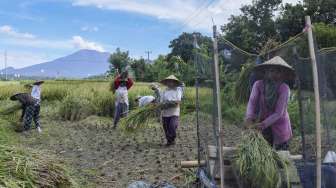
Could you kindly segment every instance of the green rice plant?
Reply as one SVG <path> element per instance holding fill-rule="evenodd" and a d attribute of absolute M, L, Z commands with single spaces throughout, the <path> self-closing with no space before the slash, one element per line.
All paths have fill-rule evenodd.
<path fill-rule="evenodd" d="M 42 100 L 46 100 L 50 101 L 57 100 L 61 100 L 66 97 L 69 93 L 70 92 L 70 88 L 68 86 L 64 85 L 52 85 L 47 83 L 44 85 L 42 85 L 42 95 L 41 93 Z"/>
<path fill-rule="evenodd" d="M 26 92 L 27 90 L 23 85 L 15 84 L 7 84 L 9 85 L 0 86 L 0 100 L 5 100 L 9 99 L 9 97 L 16 93 Z"/>
<path fill-rule="evenodd" d="M 244 64 L 240 73 L 237 81 L 235 84 L 235 94 L 234 96 L 237 102 L 240 103 L 247 103 L 247 102 L 249 98 L 251 88 L 250 83 L 250 76 L 253 70 L 255 65 L 252 63 L 248 63 Z"/>
<path fill-rule="evenodd" d="M 12 101 L 8 101 L 8 103 L 6 100 L 6 103 L 1 105 L 0 110 L 0 115 L 9 115 L 14 113 L 22 109 L 22 105 L 19 102 L 15 101 L 16 102 Z"/>
<path fill-rule="evenodd" d="M 75 182 L 71 177 L 68 171 L 64 166 L 61 161 L 49 155 L 31 150 L 23 149 L 15 147 L 0 145 L 0 187 L 16 188 L 27 187 L 25 188 L 46 187 L 75 187 L 77 186 Z"/>
<path fill-rule="evenodd" d="M 72 121 L 77 121 L 91 115 L 95 114 L 96 110 L 94 105 L 86 98 L 80 95 L 74 95 L 74 94 L 68 96 L 64 98 L 59 108 L 59 114 L 62 119 Z"/>
<path fill-rule="evenodd" d="M 276 151 L 272 149 L 267 142 L 260 133 L 254 130 L 248 130 L 243 133 L 242 138 L 240 143 L 238 146 L 238 155 L 235 160 L 235 164 L 234 166 L 237 170 L 240 176 L 250 187 L 255 188 L 277 188 L 281 187 L 283 182 L 287 182 L 287 187 L 289 187 L 289 179 L 287 167 L 290 162 L 286 159 L 285 159 L 278 155 Z M 283 179 L 282 173 L 286 173 L 285 174 L 286 179 Z"/>
<path fill-rule="evenodd" d="M 157 113 L 160 108 L 161 108 L 160 105 L 145 105 L 147 106 L 137 108 L 130 112 L 126 118 L 121 119 L 120 124 L 120 128 L 124 131 L 128 133 L 131 133 L 136 131 L 140 129 L 151 128 L 150 121 L 151 120 L 157 117 Z"/>
<path fill-rule="evenodd" d="M 115 104 L 114 95 L 109 91 L 102 91 L 98 93 L 97 94 L 96 96 L 92 98 L 92 102 L 96 107 L 97 111 L 97 115 L 102 116 L 112 117 L 114 112 Z"/>

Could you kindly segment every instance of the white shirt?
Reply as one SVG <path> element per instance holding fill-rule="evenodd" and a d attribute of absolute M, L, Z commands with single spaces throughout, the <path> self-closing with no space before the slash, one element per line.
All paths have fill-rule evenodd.
<path fill-rule="evenodd" d="M 155 97 L 151 96 L 144 96 L 140 98 L 139 101 L 139 107 L 142 107 L 151 103 L 155 100 Z"/>
<path fill-rule="evenodd" d="M 182 93 L 181 89 L 176 88 L 174 89 L 167 88 L 162 94 L 162 102 L 180 102 L 182 97 Z M 162 116 L 164 117 L 179 116 L 180 114 L 180 106 L 178 105 L 175 107 L 162 110 Z"/>
<path fill-rule="evenodd" d="M 119 103 L 127 103 L 125 104 L 129 105 L 128 96 L 128 94 L 127 87 L 121 86 L 123 87 L 119 87 L 116 91 L 115 93 L 116 95 L 116 100 L 115 98 L 116 104 Z"/>
<path fill-rule="evenodd" d="M 39 104 L 41 100 L 41 86 L 37 85 L 34 85 L 32 88 L 31 96 L 38 101 Z"/>

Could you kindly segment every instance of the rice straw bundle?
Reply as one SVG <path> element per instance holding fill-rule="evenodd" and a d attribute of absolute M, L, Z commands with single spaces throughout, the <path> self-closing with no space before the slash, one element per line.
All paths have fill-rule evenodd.
<path fill-rule="evenodd" d="M 282 186 L 282 183 L 286 182 L 289 188 L 289 180 L 287 166 L 289 163 L 289 161 L 279 156 L 277 152 L 270 147 L 268 143 L 263 137 L 260 133 L 254 130 L 248 130 L 243 133 L 241 141 L 238 147 L 238 155 L 235 161 L 235 166 L 241 178 L 252 188 L 278 188 Z M 284 174 L 286 178 L 282 178 Z"/>
<path fill-rule="evenodd" d="M 236 82 L 235 91 L 235 99 L 240 103 L 245 103 L 248 101 L 250 93 L 251 88 L 250 83 L 250 76 L 253 70 L 255 65 L 252 63 L 246 63 L 245 66 L 244 64 L 240 73 L 238 81 Z"/>
<path fill-rule="evenodd" d="M 42 187 L 77 187 L 73 179 L 72 179 L 67 171 L 59 161 L 52 158 L 48 155 L 46 155 L 33 151 L 25 151 L 16 147 L 0 146 L 0 187 L 8 187 L 12 188 L 25 187 L 29 188 Z"/>
<path fill-rule="evenodd" d="M 161 108 L 160 105 L 154 105 L 150 104 L 143 107 L 136 108 L 136 109 L 131 111 L 128 115 L 128 116 L 122 119 L 121 118 L 120 125 L 121 129 L 122 129 L 126 132 L 133 132 L 139 129 L 149 128 L 150 127 L 149 124 L 150 120 L 151 120 L 157 117 L 158 111 Z"/>

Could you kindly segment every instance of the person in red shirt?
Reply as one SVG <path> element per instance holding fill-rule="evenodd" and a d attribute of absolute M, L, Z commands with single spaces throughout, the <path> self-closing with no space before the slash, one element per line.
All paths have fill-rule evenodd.
<path fill-rule="evenodd" d="M 128 77 L 128 72 L 126 71 L 119 75 L 115 78 L 113 88 L 115 95 L 115 104 L 114 123 L 114 128 L 116 128 L 120 118 L 127 116 L 127 115 L 129 108 L 128 91 L 133 85 L 133 81 L 132 79 Z"/>
<path fill-rule="evenodd" d="M 128 91 L 133 85 L 133 81 L 132 79 L 128 77 L 128 71 L 123 72 L 121 75 L 119 75 L 117 76 L 114 81 L 114 90 L 117 90 L 119 87 L 120 86 L 124 83 L 127 88 Z"/>

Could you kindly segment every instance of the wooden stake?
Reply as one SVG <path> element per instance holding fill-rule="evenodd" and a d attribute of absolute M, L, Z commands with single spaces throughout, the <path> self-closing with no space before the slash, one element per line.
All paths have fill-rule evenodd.
<path fill-rule="evenodd" d="M 312 67 L 314 83 L 315 104 L 316 126 L 316 188 L 321 188 L 321 130 L 320 109 L 320 103 L 318 75 L 316 58 L 315 54 L 313 37 L 312 26 L 310 16 L 306 16 L 306 25 L 308 34 L 309 50 L 311 58 L 312 63 Z"/>
<path fill-rule="evenodd" d="M 214 42 L 213 40 L 214 54 L 214 62 L 215 82 L 215 86 L 216 84 L 215 90 L 217 110 L 216 113 L 216 122 L 215 122 L 218 127 L 219 136 L 218 139 L 218 148 L 219 154 L 220 170 L 221 188 L 224 188 L 224 164 L 222 148 L 222 138 L 223 132 L 222 128 L 221 107 L 220 90 L 219 72 L 218 53 L 217 34 L 217 28 L 215 24 L 213 27 L 213 34 Z"/>

